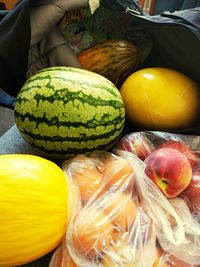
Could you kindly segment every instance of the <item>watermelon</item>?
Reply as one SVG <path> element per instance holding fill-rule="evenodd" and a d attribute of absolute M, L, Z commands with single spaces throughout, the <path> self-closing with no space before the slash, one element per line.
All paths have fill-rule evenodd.
<path fill-rule="evenodd" d="M 16 124 L 23 138 L 32 145 L 49 156 L 55 157 L 68 158 L 77 154 L 91 152 L 95 150 L 106 150 L 111 148 L 119 138 L 122 132 L 125 121 L 125 111 L 124 104 L 119 91 L 112 82 L 100 75 L 83 69 L 67 67 L 50 67 L 39 72 L 27 80 L 19 92 L 16 101 L 14 112 Z"/>

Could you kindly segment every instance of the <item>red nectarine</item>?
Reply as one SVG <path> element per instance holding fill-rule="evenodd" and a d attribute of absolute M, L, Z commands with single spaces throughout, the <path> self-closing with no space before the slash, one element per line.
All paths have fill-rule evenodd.
<path fill-rule="evenodd" d="M 165 148 L 161 149 L 157 149 L 145 159 L 146 166 L 145 171 L 146 174 L 168 198 L 173 198 L 180 194 L 180 193 L 186 189 L 190 182 L 192 177 L 192 169 L 190 164 L 186 156 L 182 153 L 175 149 L 169 148 Z"/>
<path fill-rule="evenodd" d="M 144 161 L 146 157 L 150 155 L 154 150 L 154 147 L 150 140 L 143 134 L 141 133 L 132 133 L 122 138 L 117 145 L 117 148 L 134 153 L 135 154 L 142 160 Z"/>
<path fill-rule="evenodd" d="M 184 154 L 188 159 L 193 169 L 197 165 L 197 161 L 198 159 L 194 152 L 191 150 L 187 144 L 181 141 L 171 140 L 168 141 L 162 144 L 158 147 L 158 149 L 163 148 L 171 148 L 176 149 Z"/>

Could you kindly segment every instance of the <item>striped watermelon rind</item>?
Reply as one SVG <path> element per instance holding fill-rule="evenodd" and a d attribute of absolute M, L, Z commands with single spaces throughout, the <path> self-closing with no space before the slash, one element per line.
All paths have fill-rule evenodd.
<path fill-rule="evenodd" d="M 20 91 L 16 99 L 15 110 L 15 118 L 16 124 L 23 138 L 35 147 L 41 150 L 46 154 L 55 157 L 70 157 L 75 154 L 91 152 L 95 150 L 106 150 L 111 148 L 119 138 L 124 127 L 125 119 L 125 111 L 123 102 L 119 90 L 107 79 L 102 76 L 92 72 L 77 68 L 63 67 L 53 67 L 45 69 L 28 79 Z"/>

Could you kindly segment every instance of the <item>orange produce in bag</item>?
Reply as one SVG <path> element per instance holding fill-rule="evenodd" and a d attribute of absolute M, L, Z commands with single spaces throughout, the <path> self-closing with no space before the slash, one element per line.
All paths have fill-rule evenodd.
<path fill-rule="evenodd" d="M 69 254 L 66 247 L 65 248 L 65 243 L 63 240 L 63 243 L 59 245 L 59 246 L 54 253 L 52 258 L 51 259 L 49 266 L 50 267 L 78 267 L 74 262 L 70 255 Z"/>
<path fill-rule="evenodd" d="M 75 160 L 69 160 L 64 162 L 62 166 L 63 166 L 63 169 L 67 169 L 68 174 L 71 178 L 72 182 L 78 187 L 80 194 L 82 202 L 85 203 L 91 198 L 94 193 L 99 189 L 103 182 L 103 179 L 102 174 L 98 169 L 94 161 L 88 157 L 84 155 L 78 155 Z"/>
<path fill-rule="evenodd" d="M 85 202 L 85 198 L 81 200 L 81 205 L 73 217 L 68 228 L 66 235 L 66 241 L 62 244 L 67 250 L 74 263 L 79 267 L 92 267 L 115 266 L 133 266 L 137 262 L 137 267 L 152 267 L 154 259 L 156 239 L 153 223 L 142 208 L 135 192 L 134 183 L 134 170 L 127 160 L 108 152 L 102 152 L 98 153 L 94 153 L 88 157 L 80 155 L 63 163 L 63 168 L 72 181 L 74 180 L 78 188 L 80 183 L 79 193 L 83 191 L 83 183 L 78 182 L 87 181 L 91 174 L 86 177 L 83 175 L 80 180 L 76 179 L 77 172 L 80 173 L 83 168 L 83 173 L 87 173 L 87 169 L 93 169 L 98 170 L 101 175 L 102 181 L 96 191 Z M 144 256 L 144 247 L 148 245 L 149 250 L 148 255 Z M 85 184 L 85 192 L 90 188 L 90 184 Z M 61 267 L 55 264 L 50 267 Z M 91 179 L 91 184 L 93 183 L 93 179 Z"/>

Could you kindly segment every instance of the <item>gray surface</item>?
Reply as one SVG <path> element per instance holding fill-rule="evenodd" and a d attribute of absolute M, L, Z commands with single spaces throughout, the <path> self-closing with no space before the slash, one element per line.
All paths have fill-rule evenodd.
<path fill-rule="evenodd" d="M 10 109 L 3 107 L 0 106 L 0 136 L 4 134 L 10 127 L 14 125 L 14 111 Z"/>
<path fill-rule="evenodd" d="M 6 154 L 12 154 L 16 153 L 20 154 L 24 154 L 41 155 L 38 151 L 28 144 L 21 136 L 15 124 L 12 127 L 0 137 L 0 153 L 1 155 Z"/>

